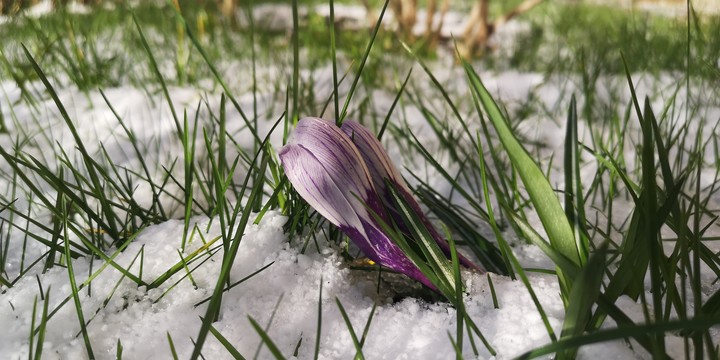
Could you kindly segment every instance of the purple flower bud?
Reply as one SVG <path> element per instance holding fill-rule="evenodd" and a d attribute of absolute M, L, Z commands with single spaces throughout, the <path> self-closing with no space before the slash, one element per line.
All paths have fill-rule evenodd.
<path fill-rule="evenodd" d="M 354 122 L 347 121 L 341 129 L 331 122 L 317 118 L 308 117 L 300 120 L 287 145 L 280 150 L 279 155 L 287 177 L 296 190 L 313 208 L 347 235 L 368 258 L 393 270 L 403 273 L 433 289 L 437 289 L 418 268 L 389 237 L 375 219 L 372 212 L 389 225 L 393 219 L 403 232 L 407 230 L 395 208 L 386 208 L 390 194 L 385 178 L 395 185 L 429 230 L 445 253 L 449 254 L 449 245 L 437 232 L 420 210 L 409 189 L 380 143 L 369 130 Z M 461 257 L 462 264 L 478 270 L 476 265 Z"/>
<path fill-rule="evenodd" d="M 341 128 L 350 138 L 359 151 L 367 166 L 370 173 L 370 177 L 381 198 L 385 200 L 385 204 L 392 204 L 392 197 L 390 189 L 385 182 L 390 182 L 418 216 L 447 257 L 450 257 L 450 247 L 446 240 L 442 237 L 422 211 L 418 203 L 400 173 L 392 163 L 387 153 L 378 139 L 365 127 L 354 121 L 345 121 Z M 483 272 L 486 271 L 460 254 L 458 254 L 459 261 L 463 266 Z M 404 225 L 401 216 L 390 208 L 390 214 L 404 232 L 408 232 L 407 226 Z"/>

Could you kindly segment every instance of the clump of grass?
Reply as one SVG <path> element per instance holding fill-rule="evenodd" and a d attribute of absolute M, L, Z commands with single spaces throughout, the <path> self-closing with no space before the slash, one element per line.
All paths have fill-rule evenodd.
<path fill-rule="evenodd" d="M 49 94 L 78 152 L 67 153 L 54 145 L 50 132 L 42 127 L 37 140 L 23 130 L 16 116 L 10 116 L 13 134 L 12 148 L 0 148 L 0 154 L 11 168 L 0 175 L 13 186 L 0 199 L 0 287 L 11 288 L 23 277 L 63 265 L 71 280 L 71 293 L 54 309 L 48 308 L 49 287 L 45 293 L 39 323 L 35 323 L 36 301 L 29 341 L 31 357 L 41 357 L 43 339 L 54 315 L 72 299 L 88 357 L 94 357 L 88 326 L 94 318 L 79 294 L 109 267 L 118 270 L 126 280 L 148 290 L 165 287 L 157 302 L 186 280 L 194 284 L 193 272 L 222 253 L 222 262 L 211 296 L 196 305 L 208 304 L 191 356 L 198 359 L 210 334 L 235 358 L 244 358 L 232 341 L 215 328 L 226 292 L 273 265 L 269 264 L 239 280 L 230 279 L 230 271 L 253 212 L 258 214 L 257 223 L 267 211 L 276 209 L 288 216 L 288 237 L 300 235 L 303 252 L 320 234 L 342 246 L 345 258 L 355 258 L 338 230 L 327 225 L 292 189 L 267 139 L 282 125 L 285 136 L 302 113 L 333 103 L 336 122 L 355 115 L 377 130 L 379 138 L 392 139 L 450 185 L 447 194 L 435 189 L 420 172 L 408 172 L 423 203 L 446 226 L 452 258 L 447 263 L 422 223 L 411 211 L 401 212 L 419 244 L 411 244 L 391 223 L 384 226 L 457 311 L 456 330 L 449 338 L 460 359 L 468 342 L 477 357 L 482 353 L 475 343 L 479 339 L 489 354 L 496 354 L 491 339 L 486 339 L 466 310 L 456 245 L 467 246 L 487 269 L 523 281 L 543 321 L 551 343 L 522 355 L 527 358 L 555 353 L 558 358 L 574 358 L 582 345 L 618 339 L 632 339 L 651 356 L 667 356 L 666 336 L 671 330 L 683 338 L 685 357 L 718 357 L 717 342 L 709 328 L 720 324 L 720 294 L 705 294 L 700 278 L 706 268 L 720 277 L 720 259 L 708 245 L 716 218 L 710 204 L 717 191 L 717 173 L 708 188 L 701 188 L 701 173 L 713 148 L 718 159 L 718 141 L 707 135 L 710 125 L 675 127 L 675 96 L 659 111 L 637 97 L 629 68 L 613 57 L 606 35 L 576 30 L 577 24 L 556 23 L 557 29 L 573 33 L 568 46 L 597 40 L 597 49 L 582 48 L 577 58 L 548 70 L 568 74 L 580 68 L 582 94 L 568 102 L 563 168 L 564 189 L 555 190 L 547 173 L 514 132 L 518 119 L 491 96 L 472 64 L 463 63 L 469 96 L 448 90 L 415 51 L 385 34 L 378 24 L 369 34 L 342 34 L 312 17 L 308 29 L 301 28 L 296 15 L 292 31 L 293 56 L 278 62 L 293 68 L 275 89 L 285 105 L 265 134 L 257 108 L 258 87 L 253 69 L 253 112 L 241 105 L 232 86 L 224 81 L 222 57 L 239 55 L 224 49 L 238 37 L 207 8 L 160 6 L 168 15 L 150 22 L 139 6 L 131 23 L 126 16 L 134 9 L 96 10 L 98 17 L 61 13 L 49 15 L 47 29 L 37 27 L 37 20 L 19 19 L 0 30 L 22 29 L 9 36 L 20 42 L 39 34 L 37 42 L 3 52 L 4 75 L 13 78 L 25 95 L 19 100 L 34 108 Z M 161 93 L 172 114 L 179 153 L 158 173 L 143 159 L 143 145 L 105 94 L 100 92 L 139 160 L 137 167 L 116 164 L 105 147 L 85 143 L 78 133 L 79 126 L 57 93 L 59 88 L 67 85 L 59 73 L 84 92 L 129 81 L 147 90 L 149 95 Z M 684 70 L 689 82 L 693 75 L 712 76 L 705 57 L 696 58 L 688 70 L 690 48 L 678 49 L 674 33 L 656 32 L 656 26 L 672 29 L 672 20 L 647 19 L 641 24 L 630 22 L 617 33 L 629 39 L 656 33 L 638 48 L 622 45 L 633 67 L 650 73 Z M 140 250 L 130 264 L 122 267 L 115 260 L 146 227 L 176 217 L 184 219 L 183 237 L 177 240 L 179 260 L 154 279 L 143 275 L 144 250 Z M 383 72 L 378 45 L 389 41 L 420 64 L 433 87 L 429 92 L 413 83 L 410 70 L 403 81 L 398 81 L 392 106 L 383 114 L 366 112 L 368 93 L 382 86 L 371 80 Z M 553 328 L 529 280 L 537 270 L 557 276 L 566 313 L 559 335 Z M 626 72 L 631 99 L 614 98 L 610 122 L 597 123 L 595 83 L 602 73 Z M 206 99 L 183 111 L 176 109 L 170 88 L 175 84 L 192 84 L 204 78 L 212 78 L 215 89 L 222 89 L 217 110 Z M 129 62 L 106 54 L 96 45 L 105 26 L 119 29 L 118 49 L 138 48 L 133 66 L 144 69 L 130 81 L 114 72 L 129 72 Z M 327 58 L 333 65 L 332 98 L 318 99 L 299 73 Z M 537 245 L 555 265 L 554 269 L 525 269 L 513 251 L 519 240 Z M 418 108 L 439 144 L 440 156 L 416 137 L 403 112 L 406 105 Z M 20 273 L 9 274 L 5 269 L 10 247 L 24 247 L 36 241 L 47 250 L 34 260 L 22 250 Z M 615 26 L 615 12 L 581 7 L 561 7 L 560 13 Z M 362 332 L 354 328 L 340 300 L 335 303 L 346 324 L 359 359 L 376 309 L 372 311 Z M 234 108 L 253 143 L 240 146 L 229 130 L 227 107 Z M 687 32 L 709 57 L 719 51 L 702 24 Z M 301 58 L 300 45 L 306 37 L 329 39 L 318 58 Z M 643 322 L 635 322 L 615 303 L 623 295 L 641 302 Z M 202 214 L 221 224 L 221 235 L 210 239 L 190 218 Z M 275 358 L 285 356 L 263 327 L 251 318 L 247 319 Z M 101 263 L 77 283 L 72 263 L 83 257 Z M 662 48 L 686 54 L 685 62 L 668 58 L 647 60 L 647 50 Z M 630 199 L 634 211 L 618 223 L 611 214 L 622 198 Z M 143 206 L 133 197 L 139 184 L 150 187 L 152 202 Z M 597 168 L 590 184 L 580 181 L 584 157 Z M 345 78 L 336 58 L 341 53 L 357 60 Z M 261 43 L 273 35 L 251 26 L 245 38 Z M 320 287 L 315 357 L 319 356 L 323 301 Z M 596 127 L 582 144 L 578 132 L 580 121 Z M 205 10 L 210 18 L 203 29 L 191 20 Z M 48 223 L 37 219 L 31 210 L 41 208 L 49 214 Z M 247 50 L 253 68 L 266 55 Z M 541 220 L 543 236 L 530 223 L 533 214 Z M 161 59 L 172 59 L 174 72 L 166 72 Z M 26 210 L 14 201 L 24 195 L 30 204 Z M 171 333 L 166 334 L 173 356 L 178 357 Z M 617 114 L 618 103 L 630 100 L 624 114 Z M 398 209 L 408 209 L 401 196 L 394 197 Z M 340 92 L 342 82 L 352 83 L 348 94 Z M 50 154 L 34 155 L 36 148 L 55 150 Z M 631 132 L 636 118 L 640 138 Z M 639 150 L 633 155 L 624 150 L 632 145 Z M 495 238 L 490 238 L 480 229 L 486 226 Z M 203 241 L 190 252 L 188 243 Z M 118 358 L 124 350 L 118 338 Z M 608 318 L 618 326 L 607 329 Z M 112 290 L 103 306 L 116 294 Z"/>
<path fill-rule="evenodd" d="M 621 51 L 628 59 L 634 59 L 633 70 L 657 75 L 662 72 L 685 72 L 687 41 L 685 34 L 686 16 L 666 17 L 640 12 L 631 12 L 613 7 L 583 4 L 568 6 L 549 3 L 523 16 L 524 21 L 530 22 L 529 28 L 519 33 L 517 42 L 510 53 L 501 52 L 488 59 L 500 69 L 508 66 L 525 70 L 561 74 L 580 72 L 584 68 L 589 68 L 604 74 L 620 75 L 625 71 L 617 56 Z M 717 67 L 716 60 L 720 54 L 720 39 L 712 35 L 720 22 L 720 15 L 698 15 L 693 13 L 692 51 L 699 64 L 694 75 L 713 78 Z M 587 31 L 584 24 L 593 24 L 594 31 Z M 577 58 L 573 55 L 582 53 L 583 59 Z"/>
<path fill-rule="evenodd" d="M 642 136 L 637 162 L 640 166 L 638 182 L 633 181 L 629 172 L 603 150 L 593 150 L 598 144 L 584 144 L 585 148 L 598 159 L 600 172 L 604 166 L 621 179 L 635 206 L 626 228 L 621 229 L 622 242 L 618 244 L 607 234 L 595 232 L 593 239 L 588 239 L 589 232 L 598 227 L 586 217 L 585 197 L 600 190 L 595 182 L 584 196 L 578 172 L 577 112 L 573 98 L 569 111 L 565 152 L 565 186 L 566 208 L 563 212 L 543 173 L 511 133 L 506 119 L 472 68 L 465 64 L 474 95 L 478 97 L 508 156 L 508 160 L 519 173 L 530 201 L 542 222 L 547 238 L 542 238 L 523 217 L 511 214 L 511 218 L 522 231 L 519 235 L 539 246 L 557 266 L 557 274 L 566 311 L 562 335 L 555 344 L 527 353 L 523 357 L 534 357 L 554 352 L 559 358 L 575 358 L 579 345 L 616 338 L 632 338 L 653 356 L 667 357 L 664 329 L 681 329 L 685 342 L 685 355 L 717 357 L 717 349 L 709 328 L 720 323 L 718 314 L 691 312 L 706 307 L 702 302 L 703 293 L 699 283 L 701 263 L 714 269 L 720 258 L 703 243 L 710 240 L 702 235 L 716 220 L 706 205 L 715 192 L 714 186 L 707 193 L 700 189 L 700 154 L 704 152 L 702 125 L 695 135 L 681 129 L 679 138 L 695 137 L 695 148 L 676 143 L 678 134 L 661 130 L 669 105 L 658 122 L 647 98 L 642 111 L 629 70 L 625 68 L 635 113 L 639 120 Z M 614 304 L 622 294 L 642 303 L 644 314 L 644 324 L 636 324 Z M 624 330 L 622 331 L 598 330 L 608 315 Z M 660 230 L 667 225 L 678 237 L 670 240 Z M 671 152 L 690 161 L 671 164 Z M 615 139 L 622 141 L 628 134 L 625 126 Z M 663 247 L 670 241 L 675 245 L 670 255 Z M 655 178 L 659 168 L 664 186 L 660 187 Z M 694 173 L 695 184 L 687 186 L 685 181 Z M 645 280 L 649 276 L 650 288 L 646 289 Z M 606 193 L 607 201 L 616 194 Z M 606 260 L 611 248 L 614 256 Z M 647 331 L 654 324 L 657 330 Z"/>

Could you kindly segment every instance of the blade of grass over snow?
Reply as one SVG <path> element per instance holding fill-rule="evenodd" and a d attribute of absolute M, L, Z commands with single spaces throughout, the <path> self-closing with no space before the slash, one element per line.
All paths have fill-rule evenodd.
<path fill-rule="evenodd" d="M 340 119 L 339 95 L 338 88 L 338 74 L 336 50 L 335 18 L 335 13 L 334 0 L 329 0 L 329 22 L 328 26 L 330 35 L 330 43 L 329 45 L 331 53 L 333 83 L 334 119 Z"/>
<path fill-rule="evenodd" d="M 292 86 L 292 111 L 290 114 L 291 123 L 296 126 L 299 119 L 299 107 L 298 103 L 299 99 L 298 97 L 300 92 L 299 85 L 299 64 L 300 60 L 299 51 L 300 46 L 299 41 L 299 31 L 298 27 L 299 23 L 298 14 L 298 0 L 292 0 L 292 19 L 293 23 L 292 28 L 292 38 L 291 40 L 293 52 Z"/>
<path fill-rule="evenodd" d="M 251 278 L 268 268 L 274 264 L 274 262 L 271 262 L 266 265 L 237 281 L 227 286 L 223 291 L 227 291 L 242 283 L 247 280 Z M 195 304 L 194 306 L 198 306 L 203 304 L 210 300 L 213 297 L 209 297 Z"/>
<path fill-rule="evenodd" d="M 369 315 L 366 323 L 361 337 L 359 343 L 361 347 L 363 346 L 366 340 L 369 333 L 371 324 L 373 319 L 376 312 L 378 303 L 374 302 Z"/>
<path fill-rule="evenodd" d="M 316 329 L 316 335 L 314 349 L 314 354 L 313 359 L 316 360 L 318 359 L 320 351 L 320 346 L 322 330 L 322 296 L 323 278 L 321 275 L 320 282 L 318 300 L 318 315 Z"/>
<path fill-rule="evenodd" d="M 33 308 L 31 318 L 30 331 L 28 345 L 28 354 L 29 352 L 28 359 L 31 359 L 30 360 L 34 359 L 33 354 L 34 337 L 35 333 L 34 328 L 35 330 L 35 325 L 37 310 L 37 303 L 38 299 L 37 295 L 35 295 L 33 304 Z"/>
<path fill-rule="evenodd" d="M 221 269 L 209 304 L 198 335 L 191 359 L 197 359 L 203 346 L 212 323 L 218 320 L 223 290 L 230 276 L 230 270 L 232 266 L 251 214 L 250 208 L 255 202 L 258 197 L 262 195 L 262 187 L 258 186 L 252 188 L 244 208 L 242 204 L 243 195 L 248 187 L 249 181 L 255 171 L 248 171 L 242 186 L 233 214 L 232 220 L 228 227 L 232 230 L 228 235 L 232 237 L 228 247 L 224 254 Z M 251 170 L 260 157 L 260 164 L 256 171 L 259 174 L 264 174 L 267 168 L 269 155 L 264 149 L 271 135 L 280 123 L 281 117 L 273 126 L 259 147 L 259 149 L 251 163 Z M 235 225 L 235 220 L 242 209 L 242 214 L 239 222 Z"/>
<path fill-rule="evenodd" d="M 260 336 L 263 342 L 268 348 L 268 349 L 275 358 L 275 359 L 280 360 L 286 359 L 282 354 L 282 353 L 265 331 L 252 317 L 248 316 L 248 318 L 252 326 L 255 330 Z"/>
<path fill-rule="evenodd" d="M 565 212 L 567 217 L 573 228 L 580 264 L 584 264 L 587 260 L 589 249 L 589 240 L 585 228 L 586 221 L 584 195 L 580 174 L 580 158 L 578 134 L 578 121 L 575 95 L 573 94 L 570 101 L 570 107 L 568 111 L 568 117 L 566 125 L 566 131 L 564 160 L 565 178 Z"/>
<path fill-rule="evenodd" d="M 354 345 L 356 352 L 354 359 L 359 360 L 365 360 L 362 350 L 362 346 L 359 341 L 355 332 L 353 326 L 345 309 L 340 300 L 336 296 L 335 300 L 341 315 L 347 327 Z"/>
<path fill-rule="evenodd" d="M 499 246 L 499 251 L 502 257 L 503 266 L 501 274 L 508 274 L 513 279 L 515 279 L 515 275 L 512 262 L 510 258 L 514 256 L 507 241 L 500 230 L 493 208 L 490 196 L 488 176 L 482 143 L 478 140 L 477 145 L 477 151 L 483 192 L 487 208 L 488 219 Z M 498 201 L 506 205 L 503 197 L 498 197 Z"/>
<path fill-rule="evenodd" d="M 595 304 L 600 293 L 604 272 L 599 270 L 605 268 L 605 261 L 607 250 L 607 243 L 605 243 L 596 251 L 595 251 L 583 269 L 576 277 L 571 290 L 563 324 L 562 334 L 560 339 L 572 338 L 583 334 L 592 326 L 591 317 L 593 306 Z M 558 352 L 557 359 L 574 359 L 577 354 L 577 348 L 569 348 Z"/>
<path fill-rule="evenodd" d="M 494 309 L 499 309 L 499 303 L 497 297 L 497 296 L 493 282 L 490 273 L 487 273 L 486 276 L 490 290 L 492 298 L 493 304 Z"/>
<path fill-rule="evenodd" d="M 64 241 L 65 254 L 67 270 L 72 295 L 85 346 L 86 352 L 89 359 L 93 359 L 95 358 L 89 337 L 89 334 L 87 330 L 78 288 L 76 283 L 72 260 L 70 256 L 70 249 L 68 241 Z M 68 240 L 68 235 L 67 218 L 65 217 L 63 229 L 64 238 Z M 68 208 L 63 200 L 62 205 L 63 208 Z"/>
<path fill-rule="evenodd" d="M 160 275 L 147 285 L 148 289 L 152 289 L 157 288 L 163 284 L 174 275 L 183 270 L 187 270 L 187 265 L 201 258 L 206 255 L 213 253 L 211 249 L 215 242 L 222 238 L 219 236 L 212 239 L 191 253 L 184 257 L 180 256 L 181 260 L 175 263 L 162 274 Z M 189 277 L 192 270 L 185 275 Z M 164 296 L 166 292 L 171 290 L 172 286 L 162 295 Z M 209 259 L 208 255 L 205 260 Z"/>
<path fill-rule="evenodd" d="M 166 336 L 169 346 L 170 352 L 174 360 L 178 360 L 179 359 L 175 346 L 174 342 L 171 335 L 169 331 L 166 332 Z"/>
<path fill-rule="evenodd" d="M 117 345 L 116 349 L 115 358 L 117 360 L 122 360 L 123 348 L 122 344 L 120 339 L 117 340 Z"/>
<path fill-rule="evenodd" d="M 277 301 L 274 306 L 266 325 L 264 331 L 267 333 L 269 330 L 275 317 L 275 316 L 284 296 L 284 293 L 281 293 Z M 261 342 L 257 347 L 255 353 L 253 357 L 253 359 L 258 359 L 260 354 L 263 347 L 263 343 Z"/>
<path fill-rule="evenodd" d="M 131 14 L 143 47 L 150 63 L 150 67 L 157 80 L 159 81 L 165 98 L 167 102 L 173 118 L 178 136 L 182 138 L 183 131 L 181 127 L 180 120 L 169 92 L 165 79 L 161 73 L 157 62 L 155 58 L 137 18 L 136 13 Z"/>
<path fill-rule="evenodd" d="M 336 125 L 341 126 L 347 114 L 350 103 L 360 79 L 374 43 L 378 33 L 387 8 L 391 0 L 385 0 L 384 4 L 372 32 L 371 36 L 359 65 L 358 69 L 354 78 L 339 116 L 336 120 Z"/>
<path fill-rule="evenodd" d="M 42 358 L 42 351 L 45 337 L 47 329 L 48 315 L 48 310 L 50 299 L 50 287 L 48 287 L 43 300 L 43 308 L 40 320 L 40 324 L 37 333 L 36 347 L 33 359 L 38 360 Z M 32 340 L 34 332 L 34 326 L 31 329 L 30 342 L 31 350 L 29 355 L 32 355 L 32 346 L 33 342 Z M 32 321 L 34 325 L 34 315 Z M 33 358 L 31 356 L 28 358 Z"/>
<path fill-rule="evenodd" d="M 68 128 L 71 132 L 76 144 L 77 148 L 80 152 L 85 166 L 90 178 L 94 196 L 100 203 L 103 218 L 95 219 L 101 221 L 97 224 L 116 242 L 120 241 L 120 237 L 116 223 L 117 219 L 115 214 L 110 205 L 109 200 L 104 193 L 104 188 L 100 181 L 95 162 L 85 147 L 65 107 L 59 98 L 57 93 L 34 58 L 24 45 L 22 47 L 25 55 L 32 65 L 34 70 L 41 80 L 52 98 Z"/>
<path fill-rule="evenodd" d="M 467 76 L 470 82 L 473 93 L 479 100 L 487 113 L 487 117 L 495 129 L 513 165 L 517 169 L 525 187 L 545 229 L 552 246 L 578 266 L 582 266 L 580 253 L 571 227 L 557 197 L 545 176 L 532 158 L 515 137 L 509 127 L 506 119 L 472 67 L 469 63 L 463 62 Z M 564 301 L 566 301 L 572 285 L 572 279 L 559 270 L 558 274 Z"/>
<path fill-rule="evenodd" d="M 466 316 L 465 307 L 463 299 L 462 279 L 460 271 L 460 265 L 454 239 L 452 237 L 450 233 L 447 229 L 444 229 L 450 249 L 451 257 L 451 261 L 455 286 L 455 297 L 459 300 L 456 307 L 456 333 L 455 340 L 451 339 L 454 345 L 456 352 L 456 359 L 460 360 L 463 358 L 462 354 L 464 334 L 463 331 L 464 326 L 463 321 Z M 472 332 L 468 335 L 472 336 Z"/>
<path fill-rule="evenodd" d="M 395 97 L 389 109 L 381 127 L 378 131 L 377 136 L 378 140 L 382 140 L 383 135 L 387 127 L 390 122 L 391 117 L 393 114 L 394 110 L 399 102 L 411 77 L 413 69 L 410 68 L 403 82 L 398 89 Z"/>
<path fill-rule="evenodd" d="M 211 326 L 210 331 L 217 340 L 221 343 L 234 359 L 239 360 L 246 360 L 237 349 L 233 346 L 231 342 L 220 333 L 215 327 Z"/>
<path fill-rule="evenodd" d="M 182 132 L 178 135 L 182 137 L 185 182 L 184 180 L 185 197 L 184 201 L 185 205 L 185 211 L 183 233 L 181 248 L 184 251 L 186 245 L 192 212 L 193 200 L 193 179 L 195 172 L 195 139 L 197 134 L 198 122 L 198 111 L 197 111 L 191 132 L 190 129 L 187 112 L 186 110 L 183 115 L 183 125 Z"/>
<path fill-rule="evenodd" d="M 697 330 L 702 331 L 707 329 L 720 323 L 720 316 L 697 317 L 692 319 L 668 321 L 663 323 L 620 327 L 609 329 L 605 329 L 590 333 L 559 340 L 553 343 L 527 352 L 516 358 L 519 359 L 531 359 L 558 352 L 570 348 L 579 348 L 580 346 L 624 339 L 633 337 L 637 334 L 650 334 L 654 335 L 669 332 L 681 330 Z"/>
<path fill-rule="evenodd" d="M 189 25 L 181 13 L 181 9 L 173 7 L 175 14 L 180 22 L 182 22 L 185 26 L 185 32 L 195 47 L 198 51 L 213 75 L 215 79 L 220 85 L 222 87 L 225 94 L 230 100 L 240 115 L 244 123 L 248 128 L 254 139 L 258 143 L 262 143 L 262 140 L 259 135 L 256 128 L 254 126 L 243 110 L 240 104 L 232 94 L 233 94 L 228 87 L 214 64 L 208 56 L 204 48 L 200 43 L 195 35 L 191 30 Z"/>
<path fill-rule="evenodd" d="M 252 74 L 252 90 L 251 90 L 253 97 L 253 114 L 252 129 L 258 129 L 258 120 L 259 116 L 258 111 L 258 100 L 257 95 L 258 91 L 257 72 L 257 68 L 256 64 L 257 60 L 256 47 L 256 37 L 255 39 L 256 32 L 255 19 L 252 10 L 254 4 L 254 0 L 246 1 L 246 6 L 247 18 L 250 24 L 249 39 L 251 50 Z M 224 144 L 225 130 L 224 126 L 221 126 L 220 133 L 221 138 L 223 141 L 219 147 L 220 151 L 224 152 L 225 150 Z M 253 142 L 253 151 L 257 151 L 258 142 Z M 220 106 L 224 116 L 224 107 L 225 106 Z M 225 96 L 223 95 L 221 101 L 224 101 Z M 225 119 L 221 114 L 221 120 Z M 224 158 L 224 155 L 219 157 Z"/>
<path fill-rule="evenodd" d="M 463 306 L 463 297 L 458 295 L 458 287 L 462 289 L 462 282 L 458 283 L 461 279 L 455 276 L 451 261 L 449 261 L 427 228 L 425 224 L 405 198 L 400 193 L 393 183 L 386 181 L 393 203 L 410 234 L 408 239 L 395 223 L 389 224 L 371 209 L 366 207 L 372 217 L 389 237 L 430 281 L 444 297 L 457 308 Z M 494 355 L 495 350 L 480 331 L 468 314 L 464 313 L 464 320 L 470 325 L 474 332 L 481 340 L 489 352 Z"/>

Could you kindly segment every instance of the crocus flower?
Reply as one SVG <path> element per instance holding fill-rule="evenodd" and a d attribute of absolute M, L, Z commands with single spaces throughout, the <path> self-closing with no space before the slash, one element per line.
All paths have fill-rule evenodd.
<path fill-rule="evenodd" d="M 373 184 L 386 204 L 392 204 L 392 198 L 391 191 L 386 182 L 389 181 L 421 220 L 447 257 L 450 257 L 450 247 L 446 240 L 442 237 L 422 211 L 403 178 L 397 169 L 392 163 L 387 153 L 380 142 L 371 131 L 354 121 L 345 121 L 341 128 L 350 138 L 358 149 L 368 168 Z M 405 233 L 409 232 L 398 212 L 389 206 L 389 213 Z M 482 272 L 485 270 L 458 253 L 459 262 L 466 267 Z"/>
<path fill-rule="evenodd" d="M 345 233 L 368 258 L 379 264 L 408 276 L 435 290 L 436 288 L 390 238 L 375 219 L 372 213 L 389 224 L 393 218 L 403 232 L 407 229 L 396 210 L 389 206 L 391 193 L 388 182 L 394 185 L 427 227 L 443 251 L 449 255 L 449 246 L 423 214 L 407 186 L 380 143 L 369 130 L 354 122 L 346 121 L 340 129 L 334 123 L 318 118 L 308 117 L 299 121 L 287 145 L 280 150 L 279 155 L 287 177 L 299 194 L 319 213 Z M 462 256 L 461 263 L 470 268 L 482 270 Z"/>

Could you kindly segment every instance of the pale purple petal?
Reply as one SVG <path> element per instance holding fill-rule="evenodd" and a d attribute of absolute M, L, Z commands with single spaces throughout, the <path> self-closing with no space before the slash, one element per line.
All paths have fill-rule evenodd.
<path fill-rule="evenodd" d="M 279 156 L 285 168 L 288 178 L 303 198 L 311 197 L 305 200 L 336 226 L 345 225 L 360 228 L 358 217 L 370 219 L 370 215 L 365 208 L 365 203 L 378 214 L 385 215 L 382 208 L 364 162 L 356 148 L 343 132 L 334 123 L 318 118 L 307 117 L 300 120 L 288 143 L 280 152 Z M 326 206 L 321 206 L 320 201 L 328 202 Z M 334 210 L 338 205 L 343 205 L 341 209 Z M 355 215 L 349 216 L 350 211 Z"/>
<path fill-rule="evenodd" d="M 348 120 L 343 123 L 341 128 L 352 141 L 357 148 L 368 167 L 372 181 L 376 188 L 386 188 L 385 179 L 392 181 L 400 188 L 409 193 L 410 191 L 401 175 L 392 162 L 384 148 L 380 142 L 372 132 L 355 121 Z"/>
<path fill-rule="evenodd" d="M 343 188 L 335 182 L 344 178 L 362 175 L 362 173 L 348 173 L 338 176 L 337 171 L 330 173 L 316 156 L 302 145 L 294 144 L 289 144 L 281 149 L 279 155 L 287 177 L 301 197 L 319 213 L 336 226 L 342 226 L 362 230 L 363 228 L 356 209 L 359 201 L 350 195 L 352 191 L 356 192 L 361 191 L 366 193 L 369 189 L 355 189 Z M 353 171 L 353 167 L 347 167 L 343 170 Z"/>
<path fill-rule="evenodd" d="M 396 188 L 399 193 L 416 213 L 445 254 L 450 258 L 450 248 L 445 238 L 440 235 L 424 214 L 402 176 L 394 165 L 380 142 L 371 131 L 356 122 L 347 120 L 342 124 L 342 130 L 349 136 L 367 165 L 373 184 L 379 193 L 388 203 L 392 203 L 390 190 L 385 181 L 389 180 Z M 459 262 L 466 267 L 482 271 L 483 269 L 458 253 Z M 391 211 L 390 213 L 403 230 L 408 230 L 398 213 Z"/>
<path fill-rule="evenodd" d="M 389 220 L 369 175 L 366 165 L 354 144 L 335 124 L 318 118 L 303 118 L 298 124 L 288 144 L 280 150 L 279 155 L 287 177 L 298 193 L 319 213 L 341 229 L 358 247 L 370 259 L 384 266 L 407 275 L 434 289 L 436 289 L 394 242 L 383 232 L 368 210 L 369 208 L 387 222 Z"/>
<path fill-rule="evenodd" d="M 299 144 L 306 148 L 320 160 L 330 175 L 334 178 L 345 176 L 342 186 L 352 189 L 361 195 L 373 187 L 365 162 L 352 141 L 332 122 L 312 117 L 300 119 L 290 138 L 289 144 Z"/>

